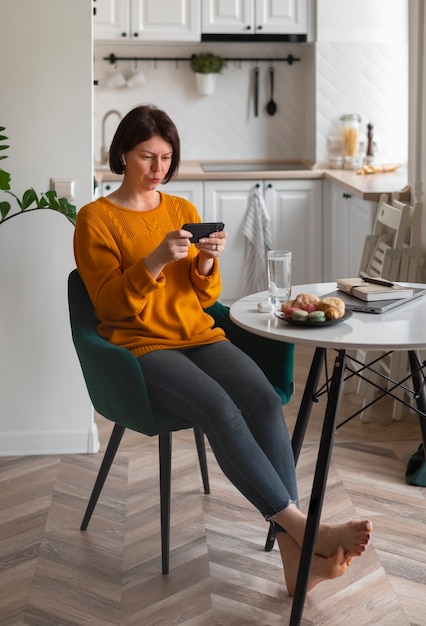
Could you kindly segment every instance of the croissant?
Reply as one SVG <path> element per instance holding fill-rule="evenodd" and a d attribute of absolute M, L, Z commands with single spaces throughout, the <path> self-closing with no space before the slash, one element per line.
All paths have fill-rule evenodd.
<path fill-rule="evenodd" d="M 334 297 L 328 297 L 319 301 L 317 305 L 317 309 L 321 310 L 325 313 L 326 319 L 340 319 L 345 313 L 345 306 L 344 302 L 340 298 Z"/>

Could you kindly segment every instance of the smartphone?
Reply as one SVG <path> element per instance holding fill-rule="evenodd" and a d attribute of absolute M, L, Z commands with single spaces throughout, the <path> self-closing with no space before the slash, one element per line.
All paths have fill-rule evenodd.
<path fill-rule="evenodd" d="M 191 243 L 196 243 L 202 238 L 208 237 L 210 233 L 222 231 L 225 226 L 223 222 L 203 222 L 201 223 L 188 223 L 183 225 L 181 229 L 191 232 L 193 236 L 189 239 Z"/>

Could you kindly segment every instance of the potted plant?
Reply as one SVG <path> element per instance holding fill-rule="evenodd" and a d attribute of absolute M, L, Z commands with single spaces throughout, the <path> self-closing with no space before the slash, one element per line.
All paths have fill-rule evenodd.
<path fill-rule="evenodd" d="M 51 190 L 38 195 L 33 188 L 26 190 L 21 199 L 10 190 L 10 183 L 11 177 L 9 173 L 0 168 L 0 191 L 4 191 L 15 199 L 21 211 L 10 214 L 11 204 L 7 201 L 0 201 L 0 225 L 26 211 L 31 211 L 41 209 L 51 209 L 62 213 L 71 223 L 75 225 L 76 217 L 76 207 L 65 198 L 58 198 L 56 191 Z M 1 143 L 0 144 L 0 151 L 4 151 L 10 147 Z M 0 142 L 3 142 L 8 139 L 5 135 L 0 134 Z M 0 153 L 0 160 L 7 158 L 7 155 Z M 5 127 L 0 126 L 0 133 L 4 131 Z"/>
<path fill-rule="evenodd" d="M 197 54 L 193 54 L 190 61 L 191 68 L 195 74 L 197 87 L 198 92 L 202 95 L 210 95 L 214 92 L 217 75 L 222 71 L 224 64 L 224 58 L 209 52 Z"/>

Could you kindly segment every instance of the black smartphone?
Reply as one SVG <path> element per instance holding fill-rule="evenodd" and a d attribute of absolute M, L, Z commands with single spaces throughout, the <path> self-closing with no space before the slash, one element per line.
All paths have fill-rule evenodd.
<path fill-rule="evenodd" d="M 199 223 L 188 223 L 183 225 L 181 229 L 191 232 L 193 236 L 189 239 L 191 243 L 196 243 L 202 238 L 208 237 L 211 233 L 216 232 L 222 231 L 225 226 L 223 222 L 203 222 Z"/>

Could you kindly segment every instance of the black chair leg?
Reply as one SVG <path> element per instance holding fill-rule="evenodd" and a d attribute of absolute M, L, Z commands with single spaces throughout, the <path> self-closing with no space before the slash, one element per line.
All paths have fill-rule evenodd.
<path fill-rule="evenodd" d="M 94 510 L 113 461 L 125 431 L 125 427 L 119 424 L 115 424 L 109 440 L 107 448 L 94 486 L 89 501 L 80 529 L 82 531 L 86 530 Z"/>
<path fill-rule="evenodd" d="M 163 575 L 167 575 L 169 571 L 170 530 L 170 508 L 171 486 L 171 455 L 172 433 L 159 434 L 159 453 L 160 475 L 160 507 L 161 529 L 162 572 Z"/>
<path fill-rule="evenodd" d="M 270 552 L 273 549 L 276 537 L 272 522 L 270 525 L 264 549 L 266 552 Z"/>
<path fill-rule="evenodd" d="M 199 462 L 202 478 L 204 490 L 204 494 L 210 494 L 209 480 L 207 462 L 205 444 L 204 433 L 200 427 L 194 427 L 194 433 L 197 449 Z"/>

